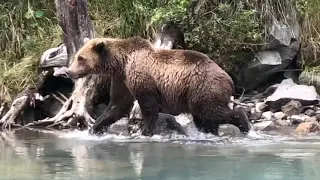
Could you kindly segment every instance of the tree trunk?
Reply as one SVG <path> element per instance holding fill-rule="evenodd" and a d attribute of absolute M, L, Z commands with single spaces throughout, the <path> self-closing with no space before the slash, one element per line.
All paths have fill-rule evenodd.
<path fill-rule="evenodd" d="M 100 99 L 107 95 L 108 96 L 110 81 L 107 77 L 98 75 L 92 75 L 76 80 L 73 92 L 71 96 L 64 104 L 60 111 L 54 117 L 45 119 L 28 125 L 29 126 L 45 123 L 54 123 L 49 126 L 63 125 L 62 127 L 78 126 L 83 127 L 90 127 L 94 122 L 92 110 L 93 105 Z M 67 48 L 69 62 L 69 66 L 72 62 L 75 54 L 83 45 L 84 38 L 92 39 L 94 37 L 92 24 L 88 14 L 86 0 L 56 0 L 56 7 L 60 25 L 62 27 L 64 34 L 64 42 Z"/>
<path fill-rule="evenodd" d="M 103 102 L 107 103 L 109 99 L 108 98 L 110 86 L 110 79 L 104 76 L 91 75 L 80 79 L 74 82 L 74 89 L 70 97 L 65 99 L 67 101 L 59 101 L 63 104 L 59 112 L 53 117 L 29 123 L 25 126 L 39 126 L 62 127 L 73 127 L 77 126 L 82 127 L 90 127 L 94 122 L 92 108 L 93 110 L 93 105 Z M 88 14 L 86 0 L 55 0 L 58 19 L 59 19 L 59 23 L 63 30 L 63 39 L 67 50 L 69 65 L 71 64 L 75 54 L 83 45 L 84 38 L 92 39 L 94 37 L 92 24 Z M 37 83 L 34 87 L 28 88 L 23 92 L 13 102 L 9 111 L 4 115 L 0 121 L 4 128 L 11 127 L 11 125 L 16 125 L 17 117 L 29 107 L 33 104 L 35 100 L 44 100 L 42 96 L 39 96 L 39 91 L 44 84 L 45 81 L 48 76 L 48 71 L 44 71 L 45 73 L 40 73 Z M 49 76 L 52 76 L 52 72 Z"/>

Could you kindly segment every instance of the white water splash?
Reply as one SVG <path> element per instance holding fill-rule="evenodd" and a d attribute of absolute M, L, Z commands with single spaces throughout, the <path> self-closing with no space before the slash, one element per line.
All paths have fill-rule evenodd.
<path fill-rule="evenodd" d="M 177 122 L 181 124 L 185 129 L 187 136 L 174 133 L 163 136 L 161 135 L 155 135 L 151 137 L 144 136 L 140 135 L 131 135 L 131 136 L 122 134 L 118 135 L 114 134 L 105 134 L 102 136 L 89 135 L 88 131 L 83 131 L 75 130 L 71 132 L 55 132 L 55 134 L 61 138 L 65 138 L 79 140 L 99 141 L 118 142 L 168 142 L 172 143 L 195 144 L 204 144 L 227 145 L 239 145 L 252 146 L 284 142 L 288 143 L 297 142 L 297 140 L 303 141 L 303 138 L 307 139 L 309 138 L 314 139 L 314 136 L 310 137 L 299 137 L 288 134 L 287 135 L 279 133 L 272 134 L 264 132 L 259 131 L 251 130 L 245 135 L 240 133 L 233 135 L 226 135 L 220 132 L 221 136 L 216 136 L 212 134 L 208 133 L 204 133 L 197 130 L 192 121 L 192 117 L 184 114 L 184 115 L 175 116 Z M 118 128 L 121 126 L 125 127 L 126 125 L 127 119 L 122 119 L 113 126 Z"/>

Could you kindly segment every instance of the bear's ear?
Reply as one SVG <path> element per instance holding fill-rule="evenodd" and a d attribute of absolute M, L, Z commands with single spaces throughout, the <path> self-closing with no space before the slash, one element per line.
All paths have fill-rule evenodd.
<path fill-rule="evenodd" d="M 86 36 L 83 40 L 83 43 L 86 44 L 90 39 L 87 37 Z"/>
<path fill-rule="evenodd" d="M 103 41 L 99 41 L 101 42 L 97 42 L 97 44 L 95 44 L 93 48 L 94 48 L 95 51 L 99 54 L 100 54 L 105 51 L 105 42 Z"/>

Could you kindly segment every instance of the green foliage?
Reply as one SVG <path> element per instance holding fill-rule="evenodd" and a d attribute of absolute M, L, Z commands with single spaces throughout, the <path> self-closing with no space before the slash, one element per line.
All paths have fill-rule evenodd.
<path fill-rule="evenodd" d="M 57 23 L 54 10 L 54 2 L 51 0 L 44 0 L 40 1 L 34 0 L 11 0 L 0 4 L 0 83 L 0 97 L 3 96 L 9 99 L 28 85 L 32 83 L 36 75 L 39 59 L 43 51 L 61 42 L 60 35 L 61 37 L 61 30 Z"/>
<path fill-rule="evenodd" d="M 302 30 L 302 39 L 301 37 L 302 44 L 302 48 L 303 64 L 306 68 L 308 66 L 312 67 L 319 66 L 320 64 L 320 17 L 319 13 L 320 11 L 319 0 L 296 0 L 295 3 L 298 11 L 302 18 L 301 20 Z"/>
<path fill-rule="evenodd" d="M 208 54 L 220 60 L 222 56 L 227 59 L 221 64 L 230 69 L 232 65 L 239 61 L 244 62 L 236 58 L 230 58 L 224 55 L 232 53 L 236 55 L 237 51 L 253 53 L 251 51 L 256 47 L 255 43 L 261 43 L 263 31 L 263 26 L 261 22 L 260 15 L 256 9 L 257 3 L 253 0 L 249 1 L 239 0 L 227 2 L 215 0 L 213 1 L 203 0 L 196 4 L 191 0 L 125 0 L 120 2 L 115 0 L 90 0 L 89 10 L 97 33 L 101 36 L 128 37 L 137 35 L 149 38 L 154 35 L 154 30 L 164 23 L 170 21 L 177 22 L 184 25 L 183 29 L 185 33 L 185 38 L 191 49 L 197 50 Z"/>

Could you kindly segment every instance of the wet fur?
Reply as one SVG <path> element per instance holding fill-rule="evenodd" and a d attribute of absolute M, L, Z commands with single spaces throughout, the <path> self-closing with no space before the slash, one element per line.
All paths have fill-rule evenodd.
<path fill-rule="evenodd" d="M 99 117 L 92 129 L 93 134 L 101 131 L 104 126 L 107 127 L 130 112 L 134 99 L 137 99 L 141 109 L 144 123 L 143 135 L 153 135 L 159 111 L 175 115 L 182 113 L 192 113 L 195 125 L 202 131 L 217 134 L 219 125 L 227 123 L 234 124 L 243 132 L 247 132 L 250 128 L 250 123 L 246 115 L 238 110 L 231 110 L 228 104 L 233 93 L 234 89 L 233 81 L 227 73 L 205 55 L 201 53 L 189 50 L 168 50 L 156 48 L 148 41 L 138 37 L 125 39 L 97 38 L 89 41 L 78 51 L 72 64 L 69 68 L 69 75 L 74 78 L 79 78 L 91 74 L 107 74 L 112 77 L 111 88 L 111 100 L 108 107 L 103 116 Z"/>

